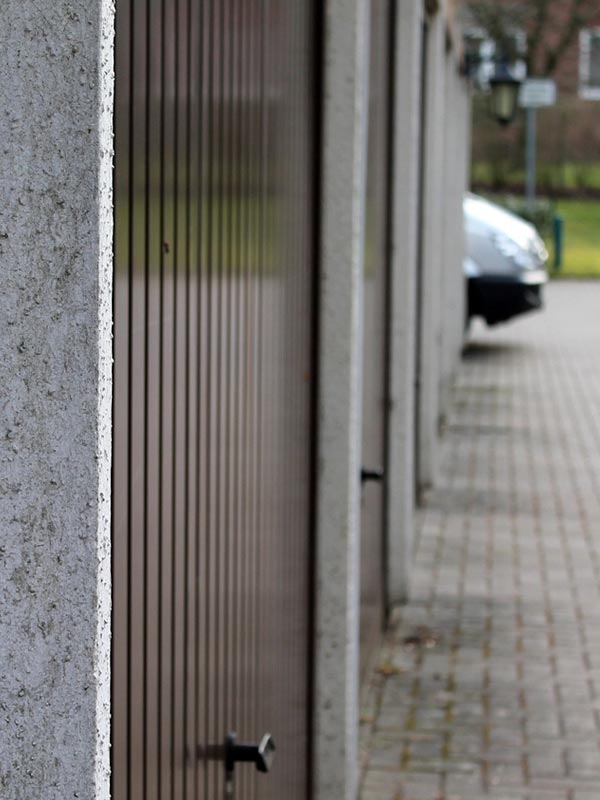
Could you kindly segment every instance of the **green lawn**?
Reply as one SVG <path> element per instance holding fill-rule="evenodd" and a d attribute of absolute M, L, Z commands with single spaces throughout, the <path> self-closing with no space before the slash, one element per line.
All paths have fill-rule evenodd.
<path fill-rule="evenodd" d="M 600 277 L 600 201 L 570 200 L 559 200 L 555 202 L 556 212 L 564 218 L 564 240 L 563 263 L 558 276 L 571 277 Z M 552 242 L 547 240 L 547 246 L 550 254 L 549 265 L 552 269 L 554 261 L 554 252 Z"/>

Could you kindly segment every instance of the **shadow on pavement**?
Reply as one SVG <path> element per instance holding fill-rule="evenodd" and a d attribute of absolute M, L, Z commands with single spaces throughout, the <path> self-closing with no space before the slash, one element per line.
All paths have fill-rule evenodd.
<path fill-rule="evenodd" d="M 526 346 L 518 342 L 492 342 L 470 341 L 463 347 L 462 354 L 463 360 L 473 362 L 478 361 L 489 360 L 513 354 L 521 354 Z"/>

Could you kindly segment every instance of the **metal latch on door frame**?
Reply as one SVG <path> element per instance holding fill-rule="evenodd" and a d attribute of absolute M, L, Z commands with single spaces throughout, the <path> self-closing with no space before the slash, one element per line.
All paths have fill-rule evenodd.
<path fill-rule="evenodd" d="M 265 773 L 269 772 L 272 766 L 275 755 L 275 744 L 273 738 L 270 733 L 265 733 L 261 740 L 258 744 L 237 742 L 237 737 L 235 733 L 231 732 L 227 734 L 225 744 L 225 767 L 226 773 L 233 774 L 236 763 L 254 763 L 257 771 Z"/>
<path fill-rule="evenodd" d="M 229 732 L 226 736 L 224 744 L 220 745 L 212 745 L 198 748 L 198 758 L 206 758 L 210 760 L 220 760 L 224 762 L 226 776 L 228 783 L 233 777 L 236 763 L 254 763 L 257 771 L 265 773 L 269 772 L 272 766 L 276 750 L 274 740 L 270 733 L 265 733 L 258 744 L 237 741 L 237 733 Z"/>
<path fill-rule="evenodd" d="M 365 483 L 371 481 L 382 482 L 384 479 L 384 473 L 383 469 L 373 469 L 362 467 L 360 474 L 361 483 Z"/>

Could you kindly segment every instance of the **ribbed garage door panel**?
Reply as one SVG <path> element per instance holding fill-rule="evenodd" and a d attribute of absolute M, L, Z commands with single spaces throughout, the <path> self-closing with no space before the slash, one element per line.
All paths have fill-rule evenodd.
<path fill-rule="evenodd" d="M 278 750 L 272 774 L 258 776 L 249 764 L 236 767 L 235 798 L 304 798 L 308 793 L 313 397 L 315 138 L 315 27 L 312 4 L 261 0 L 117 0 L 114 468 L 113 501 L 113 795 L 116 800 L 215 800 L 224 794 L 224 766 L 213 750 L 234 730 L 242 740 L 257 741 L 266 730 L 273 734 Z"/>

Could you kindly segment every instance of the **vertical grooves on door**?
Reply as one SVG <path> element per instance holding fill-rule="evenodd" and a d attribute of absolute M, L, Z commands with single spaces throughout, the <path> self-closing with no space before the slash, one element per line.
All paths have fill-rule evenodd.
<path fill-rule="evenodd" d="M 177 603 L 176 593 L 177 577 L 176 571 L 177 559 L 176 547 L 178 534 L 176 513 L 177 499 L 176 487 L 178 446 L 177 435 L 177 354 L 178 263 L 179 253 L 178 228 L 178 191 L 179 187 L 178 162 L 178 120 L 179 44 L 178 40 L 179 18 L 179 0 L 172 0 L 173 12 L 173 79 L 172 108 L 173 130 L 171 171 L 173 215 L 172 241 L 173 261 L 171 281 L 172 291 L 173 313 L 171 323 L 172 404 L 171 408 L 172 418 L 171 426 L 172 434 L 171 486 L 170 493 L 171 506 L 170 511 L 170 645 L 170 707 L 172 716 L 170 730 L 170 777 L 169 796 L 170 800 L 176 800 L 176 759 L 177 737 L 176 731 L 177 709 L 176 695 L 177 659 L 176 617 Z"/>
<path fill-rule="evenodd" d="M 250 405 L 249 398 L 250 373 L 248 351 L 250 336 L 249 292 L 250 288 L 249 252 L 248 246 L 250 226 L 249 222 L 250 196 L 249 176 L 251 163 L 249 106 L 247 99 L 250 93 L 250 59 L 249 34 L 251 23 L 248 7 L 242 0 L 240 15 L 242 34 L 240 52 L 241 75 L 240 140 L 240 167 L 242 175 L 241 192 L 242 203 L 240 218 L 240 256 L 242 268 L 241 281 L 241 290 L 243 306 L 243 333 L 240 344 L 243 357 L 242 383 L 244 390 L 244 401 L 242 405 L 242 435 L 241 484 L 243 531 L 243 543 L 241 551 L 241 595 L 243 599 L 241 628 L 243 653 L 240 666 L 242 673 L 242 704 L 240 720 L 242 735 L 249 735 L 252 723 L 250 703 L 252 696 L 248 657 L 251 632 L 250 605 L 248 601 L 249 579 L 249 567 L 251 552 L 249 545 L 251 531 L 249 477 L 248 471 Z M 248 776 L 245 772 L 241 777 L 240 788 L 243 798 L 248 794 Z"/>
<path fill-rule="evenodd" d="M 247 342 L 250 380 L 248 389 L 249 405 L 248 423 L 250 432 L 248 443 L 248 466 L 247 471 L 249 490 L 249 505 L 247 517 L 248 535 L 251 545 L 248 561 L 248 577 L 249 599 L 248 597 L 250 639 L 248 645 L 248 659 L 250 722 L 251 729 L 255 729 L 258 718 L 257 712 L 256 647 L 257 591 L 253 592 L 251 588 L 257 586 L 255 578 L 255 564 L 257 555 L 256 490 L 257 473 L 256 466 L 257 438 L 257 424 L 256 387 L 258 378 L 256 362 L 256 329 L 257 321 L 255 303 L 255 297 L 257 277 L 257 240 L 256 217 L 257 198 L 256 157 L 257 146 L 256 125 L 257 114 L 255 92 L 255 68 L 257 44 L 255 35 L 257 23 L 256 3 L 250 3 L 251 11 L 248 28 L 249 45 L 248 78 L 248 98 L 249 128 L 248 132 L 249 152 L 248 172 L 249 190 L 248 217 L 248 296 L 247 300 L 249 321 L 248 338 Z M 246 775 L 248 796 L 253 797 L 254 775 Z"/>
<path fill-rule="evenodd" d="M 201 710 L 205 705 L 204 684 L 201 657 L 205 659 L 205 652 L 201 648 L 205 633 L 205 620 L 206 586 L 203 573 L 204 561 L 201 548 L 202 536 L 205 532 L 205 520 L 201 511 L 206 506 L 203 490 L 204 476 L 202 454 L 202 421 L 205 415 L 203 398 L 206 394 L 203 351 L 205 339 L 202 335 L 202 326 L 204 319 L 204 301 L 203 282 L 206 259 L 203 247 L 204 217 L 203 211 L 205 155 L 204 150 L 204 58 L 204 35 L 205 23 L 203 13 L 203 4 L 197 0 L 198 27 L 197 100 L 197 167 L 196 186 L 197 196 L 196 221 L 197 225 L 196 302 L 197 309 L 196 354 L 198 369 L 196 396 L 196 438 L 195 443 L 197 476 L 198 480 L 195 501 L 195 584 L 194 601 L 196 610 L 194 650 L 195 671 L 194 680 L 194 729 L 197 753 L 191 752 L 195 761 L 194 798 L 206 797 L 204 782 L 201 778 L 200 769 L 204 776 L 206 764 L 203 758 L 200 762 L 198 749 L 207 745 L 201 722 Z"/>
<path fill-rule="evenodd" d="M 163 712 L 164 695 L 163 690 L 163 655 L 164 631 L 162 621 L 162 613 L 164 600 L 162 576 L 164 531 L 163 524 L 164 507 L 163 500 L 163 491 L 164 487 L 162 466 L 165 459 L 165 450 L 163 446 L 164 426 L 164 407 L 163 396 L 164 374 L 163 354 L 164 344 L 164 319 L 165 303 L 164 299 L 165 285 L 165 224 L 164 199 L 166 191 L 165 180 L 165 118 L 166 114 L 165 93 L 166 82 L 165 77 L 165 3 L 169 0 L 161 0 L 159 6 L 160 49 L 160 71 L 156 78 L 160 87 L 159 120 L 159 221 L 158 259 L 159 267 L 158 306 L 157 323 L 159 327 L 157 360 L 158 364 L 158 428 L 157 432 L 158 466 L 158 483 L 157 512 L 158 540 L 156 588 L 157 594 L 157 707 L 156 711 L 157 723 L 157 749 L 156 760 L 157 798 L 163 800 L 163 745 L 164 741 Z"/>
<path fill-rule="evenodd" d="M 206 369 L 205 414 L 206 418 L 205 435 L 206 535 L 205 548 L 205 590 L 207 596 L 205 622 L 205 661 L 206 665 L 204 693 L 204 742 L 208 746 L 211 741 L 212 727 L 212 698 L 210 694 L 210 686 L 213 652 L 211 648 L 213 631 L 211 612 L 213 591 L 211 574 L 212 568 L 212 545 L 211 526 L 213 510 L 212 488 L 213 484 L 213 475 L 211 454 L 212 438 L 212 385 L 211 381 L 212 359 L 212 271 L 211 267 L 212 247 L 212 209 L 210 202 L 213 180 L 213 156 L 212 151 L 213 129 L 212 109 L 213 89 L 213 66 L 210 50 L 213 22 L 213 8 L 211 0 L 207 0 L 205 7 L 205 29 L 203 37 L 203 55 L 205 52 L 205 70 L 206 78 L 203 105 L 205 112 L 204 127 L 206 143 L 204 150 L 206 154 L 206 178 L 204 184 L 206 191 L 203 199 L 207 209 L 202 214 L 206 223 L 203 228 L 203 235 L 206 241 L 203 273 L 206 277 L 206 347 L 203 352 L 206 358 Z M 212 766 L 207 760 L 205 768 L 205 796 L 210 798 L 210 780 L 213 770 Z"/>
<path fill-rule="evenodd" d="M 257 740 L 269 729 L 279 748 L 274 774 L 264 778 L 247 765 L 236 768 L 236 800 L 301 797 L 306 786 L 309 576 L 312 416 L 311 372 L 313 216 L 312 135 L 310 15 L 304 5 L 254 0 L 118 0 L 117 17 L 114 477 L 113 797 L 117 800 L 212 800 L 223 795 L 224 769 L 213 748 L 233 729 L 245 740 Z"/>
<path fill-rule="evenodd" d="M 148 753 L 150 732 L 148 722 L 148 711 L 149 703 L 148 692 L 149 644 L 148 605 L 149 601 L 148 584 L 149 579 L 150 519 L 148 504 L 149 495 L 148 491 L 150 463 L 157 463 L 149 458 L 149 394 L 150 328 L 149 320 L 150 238 L 150 209 L 149 205 L 151 193 L 150 160 L 151 139 L 150 112 L 150 2 L 146 0 L 145 7 L 146 26 L 144 33 L 145 46 L 144 83 L 145 106 L 143 119 L 146 136 L 144 158 L 145 185 L 144 190 L 144 215 L 143 222 L 144 258 L 142 262 L 144 318 L 144 365 L 143 402 L 144 436 L 143 452 L 146 465 L 143 476 L 143 504 L 144 514 L 143 537 L 144 541 L 142 574 L 143 588 L 143 617 L 142 658 L 143 755 L 142 796 L 145 800 L 149 800 L 149 760 Z"/>
<path fill-rule="evenodd" d="M 190 501 L 194 488 L 192 484 L 194 469 L 191 457 L 194 428 L 190 411 L 193 403 L 191 374 L 192 366 L 191 358 L 192 348 L 191 327 L 194 321 L 194 309 L 191 290 L 191 276 L 194 232 L 191 223 L 191 209 L 193 162 L 191 141 L 192 133 L 193 89 L 192 76 L 193 62 L 192 39 L 192 13 L 191 0 L 186 0 L 183 17 L 186 57 L 185 70 L 185 194 L 184 198 L 185 210 L 185 362 L 185 403 L 184 513 L 183 581 L 184 587 L 183 608 L 183 672 L 182 757 L 183 785 L 182 798 L 192 798 L 193 774 L 195 767 L 195 746 L 190 728 L 189 711 L 193 696 L 190 681 L 190 673 L 193 669 L 193 660 L 190 648 L 190 628 L 193 618 L 193 609 L 191 601 L 191 587 L 193 580 L 190 570 L 194 554 L 191 533 L 194 526 L 193 505 Z"/>
<path fill-rule="evenodd" d="M 231 496 L 228 489 L 233 486 L 230 479 L 231 417 L 230 391 L 231 387 L 231 354 L 230 281 L 230 231 L 231 209 L 229 199 L 230 164 L 228 111 L 229 93 L 229 77 L 231 53 L 229 48 L 230 26 L 230 0 L 222 0 L 222 33 L 221 46 L 222 62 L 221 89 L 222 141 L 222 168 L 220 197 L 222 210 L 221 229 L 221 261 L 221 301 L 222 317 L 221 334 L 223 338 L 221 362 L 225 368 L 221 384 L 224 397 L 220 405 L 224 412 L 222 430 L 223 515 L 222 519 L 224 608 L 222 632 L 223 646 L 223 659 L 221 667 L 223 700 L 223 710 L 222 717 L 228 730 L 232 728 L 231 683 L 231 583 L 230 566 L 231 544 Z"/>
<path fill-rule="evenodd" d="M 199 150 L 200 108 L 199 103 L 200 53 L 199 49 L 200 11 L 198 0 L 188 0 L 187 15 L 187 40 L 188 62 L 187 70 L 188 100 L 187 148 L 188 178 L 186 204 L 186 225 L 188 240 L 186 295 L 187 299 L 186 354 L 186 416 L 188 427 L 186 439 L 187 447 L 186 506 L 186 539 L 187 549 L 185 561 L 186 579 L 186 626 L 185 661 L 186 667 L 185 684 L 186 688 L 185 711 L 185 753 L 186 797 L 190 800 L 198 800 L 198 747 L 196 711 L 197 707 L 197 677 L 198 667 L 196 646 L 198 625 L 198 551 L 198 486 L 199 482 L 198 461 L 198 396 L 200 388 L 198 339 L 199 325 L 199 233 L 197 199 L 199 195 Z"/>
<path fill-rule="evenodd" d="M 176 8 L 173 0 L 164 0 L 164 57 L 163 78 L 164 115 L 163 126 L 164 135 L 163 198 L 163 301 L 161 361 L 163 365 L 161 394 L 163 427 L 161 441 L 163 456 L 161 467 L 163 493 L 161 525 L 163 540 L 161 567 L 161 593 L 163 604 L 161 615 L 163 642 L 161 649 L 161 662 L 162 686 L 161 726 L 163 730 L 163 741 L 161 787 L 161 800 L 173 799 L 174 767 L 174 709 L 173 700 L 174 682 L 173 659 L 174 625 L 174 515 L 175 423 L 174 369 L 175 333 L 174 327 L 175 307 L 176 232 L 175 225 L 176 150 L 175 143 L 176 127 L 175 112 L 176 62 L 175 58 Z"/>
<path fill-rule="evenodd" d="M 295 6 L 292 22 L 290 50 L 294 58 L 290 70 L 293 77 L 292 123 L 290 132 L 285 137 L 290 140 L 289 175 L 288 181 L 293 188 L 289 211 L 288 229 L 293 232 L 293 219 L 297 216 L 300 235 L 294 235 L 293 259 L 289 265 L 292 297 L 304 298 L 303 273 L 300 265 L 304 262 L 304 203 L 299 208 L 297 193 L 301 185 L 299 170 L 302 166 L 301 140 L 296 132 L 299 127 L 298 110 L 301 104 L 301 93 L 302 83 L 298 79 L 302 69 L 301 58 L 301 19 Z M 295 621 L 296 610 L 290 600 L 290 584 L 295 588 L 299 579 L 295 565 L 303 563 L 302 554 L 299 550 L 304 543 L 298 533 L 298 517 L 296 513 L 296 492 L 293 487 L 306 484 L 306 474 L 303 481 L 299 468 L 305 469 L 306 465 L 301 458 L 301 451 L 295 446 L 299 436 L 296 427 L 301 424 L 304 396 L 297 390 L 293 398 L 293 427 L 289 424 L 283 425 L 288 437 L 284 449 L 294 454 L 294 472 L 286 504 L 285 529 L 293 532 L 292 539 L 295 545 L 291 554 L 290 582 L 287 592 L 287 616 Z M 290 361 L 297 365 L 299 389 L 303 380 L 303 330 L 304 324 L 303 315 L 296 315 L 295 329 L 292 334 Z M 297 683 L 300 678 L 300 670 L 294 670 L 294 664 L 301 664 L 301 654 L 296 650 L 294 636 L 290 642 L 288 658 L 288 680 L 284 690 L 288 696 L 297 697 Z M 301 783 L 301 776 L 297 774 L 297 762 L 287 754 L 287 768 L 293 775 L 294 784 Z M 297 734 L 293 726 L 288 734 L 293 737 Z M 281 395 L 287 400 L 287 392 Z"/>
<path fill-rule="evenodd" d="M 129 514 L 128 493 L 130 456 L 128 427 L 129 391 L 129 323 L 130 208 L 128 189 L 131 184 L 131 169 L 125 160 L 120 161 L 120 155 L 130 150 L 131 130 L 130 132 L 132 87 L 131 6 L 123 0 L 117 23 L 117 43 L 116 58 L 118 115 L 115 128 L 115 140 L 117 148 L 117 164 L 121 169 L 115 176 L 115 195 L 119 201 L 115 243 L 115 291 L 114 295 L 115 351 L 119 355 L 114 368 L 115 388 L 113 402 L 115 465 L 112 483 L 112 492 L 114 500 L 112 568 L 114 592 L 113 607 L 112 693 L 115 712 L 112 725 L 113 746 L 111 754 L 114 790 L 124 797 L 129 794 L 130 726 L 128 707 L 129 665 L 129 560 Z"/>
<path fill-rule="evenodd" d="M 231 663 L 238 666 L 240 657 L 238 642 L 240 629 L 239 624 L 240 577 L 239 570 L 240 535 L 240 519 L 239 506 L 241 485 L 239 467 L 240 415 L 239 411 L 240 383 L 240 302 L 239 221 L 239 194 L 240 190 L 238 140 L 236 133 L 239 91 L 238 83 L 239 41 L 239 27 L 238 4 L 234 0 L 230 8 L 230 44 L 231 48 L 228 109 L 229 151 L 229 182 L 227 198 L 230 205 L 230 217 L 229 254 L 230 268 L 229 273 L 231 328 L 230 378 L 231 382 L 230 395 L 230 477 L 231 485 L 237 488 L 230 499 L 231 509 L 231 549 L 229 554 L 231 587 L 231 617 L 229 633 L 231 640 Z M 240 698 L 238 690 L 239 676 L 230 670 L 230 698 L 232 713 L 232 726 L 240 720 Z"/>
<path fill-rule="evenodd" d="M 130 637 L 129 711 L 130 715 L 130 793 L 132 800 L 143 800 L 146 787 L 145 696 L 146 687 L 145 648 L 146 597 L 145 592 L 146 554 L 146 471 L 139 471 L 134 468 L 136 464 L 146 462 L 146 398 L 147 318 L 146 314 L 147 214 L 148 181 L 147 166 L 148 133 L 147 126 L 148 101 L 147 4 L 143 2 L 132 4 L 133 61 L 132 65 L 133 93 L 131 128 L 132 133 L 130 157 L 131 169 L 131 196 L 130 281 L 130 407 L 129 411 L 130 449 L 129 482 L 131 516 L 129 525 Z"/>
<path fill-rule="evenodd" d="M 223 107 L 224 72 L 225 57 L 224 48 L 224 0 L 218 0 L 216 4 L 218 11 L 215 38 L 216 45 L 215 56 L 218 63 L 218 77 L 215 88 L 215 111 L 217 119 L 217 180 L 211 191 L 211 199 L 217 211 L 217 234 L 214 261 L 217 284 L 216 300 L 217 306 L 216 331 L 216 428 L 217 446 L 215 450 L 215 457 L 217 480 L 217 510 L 215 536 L 216 552 L 215 569 L 217 577 L 216 624 L 217 635 L 215 644 L 216 658 L 214 680 L 216 701 L 215 708 L 215 735 L 213 741 L 219 741 L 222 737 L 223 726 L 226 722 L 226 708 L 224 694 L 225 651 L 227 635 L 226 628 L 226 604 L 224 576 L 224 557 L 225 543 L 224 514 L 225 492 L 223 446 L 223 426 L 224 422 L 223 405 L 224 359 L 223 355 L 224 341 L 223 309 L 224 233 L 224 207 L 222 195 L 224 180 L 224 130 Z M 222 792 L 222 769 L 218 768 L 216 775 L 216 791 L 219 796 Z"/>

